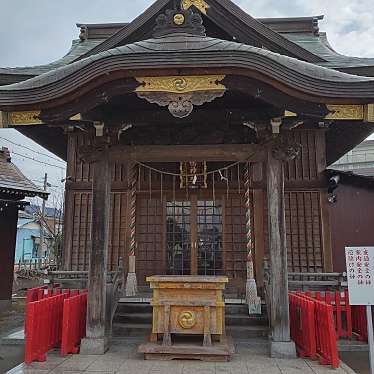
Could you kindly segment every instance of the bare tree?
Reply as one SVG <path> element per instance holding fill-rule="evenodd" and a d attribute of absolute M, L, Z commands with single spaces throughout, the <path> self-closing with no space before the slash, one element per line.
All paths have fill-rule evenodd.
<path fill-rule="evenodd" d="M 59 191 L 54 190 L 50 196 L 47 210 L 48 214 L 43 213 L 40 199 L 34 198 L 29 201 L 31 205 L 36 208 L 34 215 L 41 226 L 41 228 L 44 232 L 45 243 L 40 243 L 41 250 L 46 249 L 46 254 L 50 260 L 54 260 L 59 269 L 62 264 L 63 242 L 63 225 L 64 203 L 64 193 L 62 189 L 57 190 Z"/>

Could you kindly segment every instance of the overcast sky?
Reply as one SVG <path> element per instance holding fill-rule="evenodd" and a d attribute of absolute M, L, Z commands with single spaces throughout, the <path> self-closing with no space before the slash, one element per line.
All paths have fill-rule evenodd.
<path fill-rule="evenodd" d="M 1 7 L 0 14 L 0 67 L 13 66 L 28 66 L 48 63 L 57 59 L 64 55 L 70 47 L 72 39 L 78 38 L 79 31 L 74 24 L 82 23 L 129 22 L 147 8 L 154 0 L 92 0 L 88 1 L 66 0 L 0 0 Z M 321 30 L 327 32 L 331 44 L 338 52 L 348 55 L 367 57 L 374 57 L 374 25 L 372 12 L 373 0 L 262 0 L 258 1 L 248 0 L 233 0 L 250 14 L 256 17 L 280 17 L 325 15 L 325 20 L 320 23 Z M 13 151 L 35 159 L 53 164 L 60 167 L 49 166 L 18 156 L 14 155 L 14 161 L 30 178 L 41 181 L 46 170 L 50 176 L 51 182 L 56 186 L 61 186 L 60 182 L 63 172 L 60 168 L 62 163 L 7 142 L 3 138 L 9 139 L 18 144 L 25 145 L 41 152 L 46 152 L 32 142 L 11 130 L 0 131 L 0 146 L 7 145 Z"/>

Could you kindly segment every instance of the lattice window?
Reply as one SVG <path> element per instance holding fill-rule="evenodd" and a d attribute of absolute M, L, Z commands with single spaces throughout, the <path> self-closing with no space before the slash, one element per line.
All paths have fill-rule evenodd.
<path fill-rule="evenodd" d="M 167 264 L 166 271 L 168 275 L 190 275 L 191 271 L 191 201 L 174 201 L 172 202 L 167 202 L 166 221 L 166 254 L 167 258 L 166 260 Z"/>
<path fill-rule="evenodd" d="M 223 264 L 223 245 L 222 241 L 223 237 L 223 229 L 222 204 L 218 201 L 215 202 L 210 200 L 199 200 L 197 203 L 197 237 L 198 259 L 198 275 L 221 275 L 224 273 Z"/>
<path fill-rule="evenodd" d="M 242 292 L 245 286 L 246 272 L 246 212 L 244 198 L 240 196 L 230 196 L 224 199 L 225 208 L 224 209 L 224 234 L 223 238 L 224 242 L 224 254 L 225 274 L 229 276 L 230 280 L 230 287 L 232 286 Z"/>
<path fill-rule="evenodd" d="M 146 285 L 145 278 L 148 276 L 159 274 L 164 274 L 164 250 L 163 252 L 164 240 L 163 238 L 164 234 L 164 212 L 163 205 L 160 199 L 150 199 L 146 197 L 138 196 L 137 203 L 137 224 L 136 228 L 137 232 L 137 241 L 136 266 L 139 285 Z"/>
<path fill-rule="evenodd" d="M 286 211 L 287 239 L 288 253 L 288 266 L 290 271 L 295 272 L 323 272 L 323 255 L 321 221 L 320 196 L 319 192 L 309 191 L 311 192 L 289 192 L 285 193 Z"/>

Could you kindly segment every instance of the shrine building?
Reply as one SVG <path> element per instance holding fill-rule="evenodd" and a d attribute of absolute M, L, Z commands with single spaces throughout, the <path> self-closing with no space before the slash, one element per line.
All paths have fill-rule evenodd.
<path fill-rule="evenodd" d="M 107 272 L 116 270 L 122 257 L 124 263 L 126 284 L 124 291 L 128 297 L 150 295 L 147 277 L 158 275 L 183 276 L 227 276 L 226 299 L 245 300 L 250 314 L 267 310 L 270 324 L 270 343 L 272 356 L 292 355 L 288 305 L 288 273 L 333 273 L 331 228 L 326 168 L 374 132 L 374 59 L 347 57 L 336 52 L 318 25 L 323 17 L 255 19 L 229 0 L 158 0 L 131 22 L 118 24 L 78 24 L 81 33 L 66 56 L 55 62 L 42 66 L 0 69 L 0 95 L 1 127 L 16 129 L 67 162 L 63 271 L 89 271 L 86 353 L 103 353 L 107 345 L 107 325 L 113 314 L 107 311 L 108 297 L 106 291 Z"/>

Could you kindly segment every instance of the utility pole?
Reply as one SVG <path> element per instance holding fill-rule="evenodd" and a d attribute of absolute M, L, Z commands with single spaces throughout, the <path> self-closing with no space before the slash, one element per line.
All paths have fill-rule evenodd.
<path fill-rule="evenodd" d="M 42 253 L 39 255 L 43 255 L 44 244 L 45 238 L 44 240 L 44 235 L 45 209 L 46 201 L 47 200 L 43 199 L 42 204 L 40 228 L 40 249 Z M 48 174 L 46 173 L 45 172 L 43 188 L 45 192 L 46 190 L 47 192 L 48 180 Z"/>

